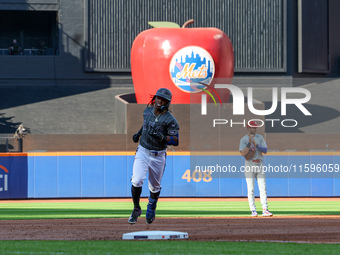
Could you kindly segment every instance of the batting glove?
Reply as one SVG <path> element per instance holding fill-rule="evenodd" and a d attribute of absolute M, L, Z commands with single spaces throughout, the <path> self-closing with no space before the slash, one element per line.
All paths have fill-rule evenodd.
<path fill-rule="evenodd" d="M 166 143 L 167 139 L 167 137 L 163 135 L 159 130 L 159 132 L 155 132 L 154 128 L 153 130 L 152 128 L 149 133 L 149 135 L 155 138 L 159 141 L 163 143 Z"/>
<path fill-rule="evenodd" d="M 134 143 L 138 143 L 139 141 L 140 135 L 137 133 L 133 135 L 132 138 L 132 139 Z"/>
<path fill-rule="evenodd" d="M 143 130 L 143 125 L 138 132 L 132 136 L 132 138 L 134 142 L 134 143 L 138 143 L 139 141 L 139 139 L 141 135 Z"/>

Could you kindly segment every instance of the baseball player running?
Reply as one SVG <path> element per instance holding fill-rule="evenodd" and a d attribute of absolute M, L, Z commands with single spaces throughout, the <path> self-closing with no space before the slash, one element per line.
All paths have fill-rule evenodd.
<path fill-rule="evenodd" d="M 253 217 L 257 217 L 258 215 L 255 204 L 254 187 L 256 178 L 258 185 L 260 193 L 260 198 L 263 210 L 262 212 L 262 216 L 274 216 L 268 209 L 266 185 L 265 174 L 262 167 L 263 162 L 263 158 L 262 153 L 267 154 L 267 145 L 263 137 L 256 133 L 258 125 L 255 121 L 249 121 L 247 126 L 248 134 L 241 138 L 240 143 L 239 150 L 242 156 L 246 157 L 245 164 L 245 176 L 247 185 L 248 193 L 248 199 L 251 212 Z"/>
<path fill-rule="evenodd" d="M 148 185 L 150 193 L 146 214 L 146 223 L 151 224 L 155 218 L 155 211 L 161 188 L 161 182 L 165 168 L 166 162 L 166 157 L 167 145 L 171 145 L 178 146 L 179 138 L 179 126 L 177 120 L 168 109 L 171 102 L 172 96 L 171 91 L 165 88 L 161 88 L 156 93 L 151 100 L 144 111 L 143 116 L 144 119 L 142 128 L 137 133 L 133 135 L 133 141 L 139 144 L 136 151 L 133 167 L 133 172 L 131 180 L 132 184 L 131 191 L 134 208 L 128 220 L 129 224 L 135 224 L 138 218 L 142 213 L 140 205 L 140 198 L 142 190 L 142 186 L 148 171 L 149 173 L 149 181 Z"/>

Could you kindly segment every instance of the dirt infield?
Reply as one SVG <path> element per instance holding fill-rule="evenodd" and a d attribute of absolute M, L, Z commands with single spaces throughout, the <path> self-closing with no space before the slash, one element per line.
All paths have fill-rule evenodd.
<path fill-rule="evenodd" d="M 0 222 L 1 226 L 0 231 L 1 240 L 121 240 L 124 233 L 139 231 L 153 230 L 176 231 L 188 232 L 189 236 L 189 240 L 210 241 L 267 241 L 290 242 L 309 242 L 332 243 L 340 243 L 340 216 L 275 216 L 269 218 L 260 216 L 256 218 L 248 217 L 208 218 L 157 218 L 153 224 L 149 225 L 145 224 L 145 218 L 141 217 L 135 225 L 131 225 L 127 223 L 127 219 L 108 218 L 102 219 L 66 219 L 44 220 L 4 220 Z M 54 201 L 61 202 L 61 200 L 51 200 Z M 75 200 L 65 200 L 71 202 Z"/>
<path fill-rule="evenodd" d="M 340 243 L 340 217 L 275 217 L 269 218 L 199 218 L 157 218 L 153 224 L 147 225 L 144 218 L 140 218 L 138 222 L 134 225 L 127 224 L 127 219 L 78 219 L 36 220 L 29 220 L 1 221 L 0 235 L 2 240 L 121 240 L 124 233 L 139 231 L 153 230 L 176 231 L 188 232 L 189 236 L 189 240 L 210 241 L 276 241 L 285 242 L 292 241 L 305 242 Z"/>

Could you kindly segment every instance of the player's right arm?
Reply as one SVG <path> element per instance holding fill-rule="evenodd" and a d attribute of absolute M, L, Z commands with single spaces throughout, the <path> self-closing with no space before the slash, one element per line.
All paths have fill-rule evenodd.
<path fill-rule="evenodd" d="M 243 137 L 240 142 L 240 145 L 239 150 L 242 156 L 248 155 L 246 154 L 249 152 L 251 144 L 245 137 Z"/>
<path fill-rule="evenodd" d="M 242 156 L 246 156 L 248 153 L 250 149 L 250 144 L 249 147 L 246 147 L 242 150 L 240 152 Z"/>
<path fill-rule="evenodd" d="M 143 130 L 143 125 L 140 130 L 135 134 L 134 134 L 132 138 L 135 143 L 139 143 L 138 142 Z"/>

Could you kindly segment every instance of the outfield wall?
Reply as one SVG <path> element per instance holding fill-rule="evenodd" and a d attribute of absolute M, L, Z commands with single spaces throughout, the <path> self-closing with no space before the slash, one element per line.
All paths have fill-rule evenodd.
<path fill-rule="evenodd" d="M 27 198 L 76 198 L 99 197 L 130 197 L 130 181 L 134 156 L 134 152 L 78 152 L 70 153 L 0 153 L 0 198 L 4 199 Z M 216 154 L 200 153 L 195 154 L 187 152 L 168 152 L 167 163 L 162 183 L 162 196 L 171 197 L 245 197 L 247 193 L 246 183 L 241 170 L 245 160 L 236 152 L 229 152 Z M 268 196 L 291 197 L 297 196 L 312 197 L 333 197 L 340 196 L 340 175 L 339 171 L 340 159 L 340 153 L 336 152 L 315 153 L 311 152 L 305 152 L 291 153 L 269 153 L 265 156 L 264 165 L 268 168 L 267 177 L 267 188 Z M 147 180 L 143 188 L 142 196 L 148 196 Z M 203 172 L 205 167 L 215 172 L 211 173 Z M 256 186 L 255 196 L 260 195 Z"/>

